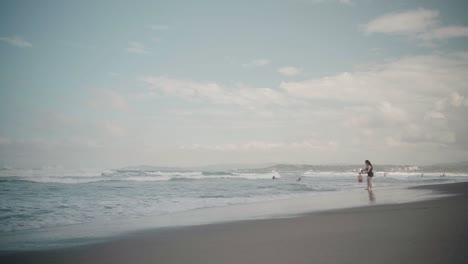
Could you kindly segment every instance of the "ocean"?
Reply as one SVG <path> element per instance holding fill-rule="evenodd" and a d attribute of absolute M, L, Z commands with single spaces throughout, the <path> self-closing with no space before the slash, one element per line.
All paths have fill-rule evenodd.
<path fill-rule="evenodd" d="M 260 169 L 253 169 L 214 171 L 176 170 L 167 171 L 135 167 L 130 169 L 108 170 L 71 170 L 60 168 L 20 169 L 0 169 L 0 250 L 34 249 L 82 244 L 122 233 L 141 230 L 147 228 L 166 227 L 222 221 L 278 216 L 329 208 L 337 208 L 349 206 L 360 206 L 367 197 L 363 190 L 365 183 L 357 183 L 357 168 L 338 171 L 317 171 L 306 168 L 289 166 Z M 410 186 L 468 181 L 468 175 L 460 173 L 420 172 L 405 171 L 387 172 L 376 171 L 373 182 L 377 200 L 381 202 L 402 202 L 416 197 L 401 192 L 397 201 L 393 192 L 383 192 L 380 190 L 401 189 Z M 346 204 L 345 200 L 350 200 L 350 192 L 355 195 L 357 203 Z M 300 201 L 309 201 L 316 199 L 318 203 L 299 204 L 293 200 Z M 323 197 L 336 197 L 325 199 L 329 202 L 322 202 Z M 261 208 L 257 204 L 271 204 Z M 285 206 L 272 208 L 272 204 Z M 338 196 L 344 193 L 349 196 Z"/>

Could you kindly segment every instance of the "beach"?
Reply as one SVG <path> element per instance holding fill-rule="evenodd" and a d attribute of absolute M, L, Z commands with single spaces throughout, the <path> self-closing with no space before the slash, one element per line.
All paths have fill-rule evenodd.
<path fill-rule="evenodd" d="M 0 259 L 1 263 L 464 263 L 468 263 L 468 182 L 436 185 L 412 187 L 453 194 L 452 196 L 410 203 L 379 205 L 317 212 L 291 218 L 251 220 L 177 228 L 157 229 L 119 237 L 106 242 L 84 246 L 50 250 L 34 251 L 2 252 Z"/>
<path fill-rule="evenodd" d="M 424 1 L 316 0 L 264 1 L 66 1 L 2 0 L 0 11 L 0 229 L 0 264 L 251 264 L 319 264 L 323 263 L 388 264 L 468 264 L 468 14 L 468 0 Z"/>

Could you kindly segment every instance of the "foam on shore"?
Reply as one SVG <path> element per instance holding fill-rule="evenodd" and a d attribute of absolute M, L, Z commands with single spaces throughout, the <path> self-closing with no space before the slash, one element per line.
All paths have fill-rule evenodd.
<path fill-rule="evenodd" d="M 426 189 L 413 189 L 398 187 L 376 188 L 372 193 L 363 189 L 332 192 L 320 192 L 307 194 L 300 197 L 278 200 L 199 209 L 155 216 L 123 219 L 110 222 L 98 221 L 90 223 L 63 226 L 38 230 L 28 230 L 0 235 L 0 249 L 5 250 L 32 250 L 73 246 L 98 242 L 117 236 L 139 231 L 162 228 L 169 228 L 256 219 L 281 218 L 293 217 L 303 214 L 329 210 L 377 205 L 406 203 L 438 198 L 450 195 Z"/>

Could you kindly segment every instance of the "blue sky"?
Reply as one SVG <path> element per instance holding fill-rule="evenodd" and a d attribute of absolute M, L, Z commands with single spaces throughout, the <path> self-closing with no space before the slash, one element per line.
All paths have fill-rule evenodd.
<path fill-rule="evenodd" d="M 364 158 L 379 163 L 431 163 L 468 160 L 467 120 L 468 98 L 468 18 L 464 13 L 468 6 L 464 1 L 432 1 L 306 0 L 284 1 L 1 1 L 0 17 L 0 165 L 25 167 L 50 165 L 115 167 L 140 164 L 163 165 L 197 165 L 221 163 L 252 163 L 275 162 L 298 163 L 360 163 Z"/>

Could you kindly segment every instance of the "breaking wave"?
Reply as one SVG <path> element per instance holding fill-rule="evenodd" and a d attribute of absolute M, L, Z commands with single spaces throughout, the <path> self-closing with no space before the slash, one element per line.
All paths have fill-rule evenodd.
<path fill-rule="evenodd" d="M 192 180 L 225 179 L 249 179 L 253 180 L 260 179 L 270 179 L 273 177 L 278 178 L 282 177 L 277 172 L 265 173 L 246 173 L 222 172 L 173 171 L 169 172 L 159 171 L 121 170 L 108 170 L 103 172 L 77 171 L 60 171 L 38 170 L 3 170 L 0 176 L 0 181 L 24 181 L 42 183 L 55 183 L 74 184 L 100 182 L 115 181 L 146 182 Z"/>

